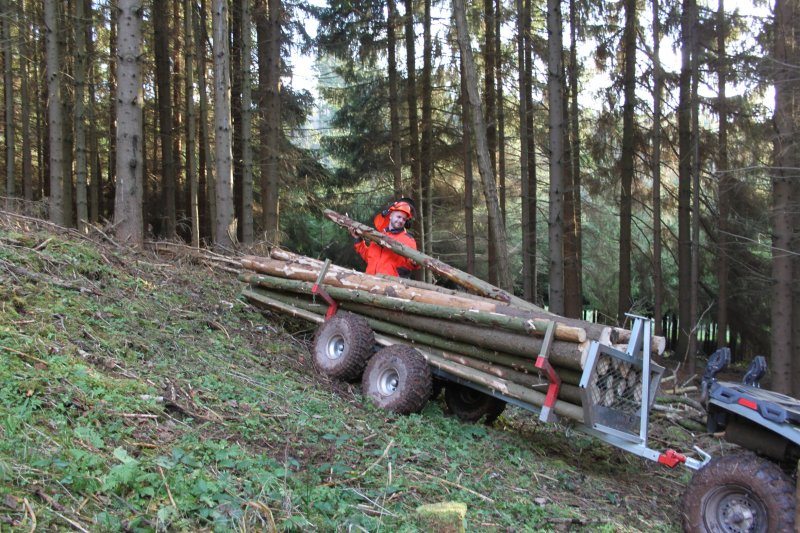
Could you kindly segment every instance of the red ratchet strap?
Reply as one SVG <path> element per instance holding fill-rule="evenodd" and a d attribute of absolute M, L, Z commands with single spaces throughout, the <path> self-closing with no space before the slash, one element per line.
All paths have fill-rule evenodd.
<path fill-rule="evenodd" d="M 322 297 L 329 306 L 325 316 L 326 321 L 327 320 L 334 316 L 338 309 L 338 304 L 321 286 L 327 271 L 330 265 L 330 259 L 326 259 L 324 264 L 316 281 L 312 287 L 312 295 L 318 295 Z"/>

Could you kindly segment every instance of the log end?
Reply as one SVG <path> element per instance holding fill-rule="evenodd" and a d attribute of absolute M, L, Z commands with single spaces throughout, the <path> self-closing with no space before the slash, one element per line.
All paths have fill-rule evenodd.
<path fill-rule="evenodd" d="M 467 507 L 465 503 L 449 501 L 423 505 L 419 506 L 416 510 L 418 524 L 423 531 L 434 531 L 450 533 L 463 533 L 465 530 L 465 522 Z"/>

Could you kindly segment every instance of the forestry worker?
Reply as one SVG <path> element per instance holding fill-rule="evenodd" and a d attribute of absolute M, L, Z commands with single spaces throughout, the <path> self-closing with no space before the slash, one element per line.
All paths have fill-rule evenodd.
<path fill-rule="evenodd" d="M 356 240 L 354 248 L 367 264 L 365 272 L 372 275 L 382 274 L 409 278 L 412 270 L 420 268 L 413 261 L 375 243 L 368 243 L 353 233 Z M 406 223 L 413 218 L 414 212 L 413 202 L 409 199 L 404 198 L 395 202 L 375 216 L 374 221 L 376 229 L 388 237 L 416 250 L 417 246 L 415 240 L 406 230 Z"/>

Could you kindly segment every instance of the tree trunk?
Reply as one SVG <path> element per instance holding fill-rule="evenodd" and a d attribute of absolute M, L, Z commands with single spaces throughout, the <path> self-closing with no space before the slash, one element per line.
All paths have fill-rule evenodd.
<path fill-rule="evenodd" d="M 550 177 L 549 194 L 550 200 L 548 225 L 549 247 L 549 307 L 552 313 L 564 315 L 563 220 L 563 204 L 564 148 L 563 144 L 565 127 L 563 112 L 562 78 L 563 74 L 562 55 L 562 21 L 560 0 L 547 0 L 548 52 L 548 86 L 550 157 Z"/>
<path fill-rule="evenodd" d="M 775 89 L 775 104 L 774 117 L 775 131 L 774 152 L 772 224 L 772 277 L 773 281 L 771 319 L 771 359 L 772 389 L 789 395 L 800 386 L 793 384 L 793 376 L 800 364 L 792 360 L 793 344 L 792 339 L 793 313 L 797 311 L 793 307 L 793 264 L 791 253 L 793 228 L 792 184 L 795 174 L 798 127 L 796 114 L 797 80 L 793 66 L 798 58 L 797 43 L 794 37 L 797 26 L 798 9 L 796 0 L 776 0 L 775 7 L 774 77 Z"/>
<path fill-rule="evenodd" d="M 193 0 L 184 0 L 184 31 L 186 43 L 185 50 L 185 67 L 186 71 L 185 82 L 186 136 L 186 174 L 189 187 L 189 215 L 191 226 L 191 243 L 195 248 L 200 246 L 200 220 L 199 187 L 197 167 L 196 126 L 194 79 L 194 60 L 195 52 L 194 23 L 195 9 Z"/>
<path fill-rule="evenodd" d="M 433 56 L 431 33 L 431 0 L 423 0 L 424 4 L 423 29 L 423 59 L 422 84 L 422 127 L 420 165 L 422 192 L 422 203 L 418 212 L 424 213 L 421 225 L 422 229 L 423 249 L 426 254 L 432 255 L 433 200 L 432 195 L 432 146 L 433 142 L 432 119 L 432 88 L 431 81 Z"/>
<path fill-rule="evenodd" d="M 578 76 L 580 67 L 577 57 L 577 29 L 580 23 L 578 17 L 576 0 L 570 0 L 570 58 L 568 74 L 568 92 L 570 99 L 568 116 L 570 128 L 567 144 L 569 151 L 570 208 L 565 210 L 565 218 L 569 216 L 564 230 L 568 229 L 564 247 L 565 259 L 565 316 L 580 317 L 583 305 L 582 288 L 582 224 L 580 147 L 580 112 L 578 104 Z"/>
<path fill-rule="evenodd" d="M 535 134 L 533 126 L 532 61 L 531 22 L 531 0 L 522 0 L 522 21 L 521 26 L 524 67 L 521 99 L 524 99 L 524 119 L 521 119 L 520 127 L 525 133 L 526 147 L 521 153 L 527 154 L 526 172 L 521 172 L 522 188 L 522 243 L 523 265 L 523 284 L 524 298 L 532 303 L 537 303 L 537 264 L 536 260 L 537 244 L 536 240 L 537 232 L 537 180 L 535 142 Z"/>
<path fill-rule="evenodd" d="M 405 25 L 406 61 L 407 72 L 406 99 L 408 110 L 409 138 L 409 162 L 413 187 L 413 196 L 416 200 L 417 208 L 420 213 L 424 208 L 424 195 L 422 190 L 418 116 L 417 105 L 416 72 L 416 58 L 415 43 L 416 39 L 414 19 L 413 0 L 404 0 L 405 10 Z M 424 238 L 425 230 L 424 221 L 419 230 L 420 235 L 417 239 L 419 249 L 424 249 Z"/>
<path fill-rule="evenodd" d="M 242 115 L 243 107 L 242 99 L 243 75 L 245 60 L 242 49 L 243 30 L 242 19 L 242 0 L 234 0 L 229 3 L 230 9 L 230 39 L 229 43 L 231 71 L 231 97 L 232 136 L 234 217 L 237 231 L 236 240 L 242 243 L 243 229 L 243 163 Z"/>
<path fill-rule="evenodd" d="M 495 50 L 496 45 L 494 35 L 495 29 L 494 0 L 484 0 L 484 25 L 485 31 L 483 47 L 484 65 L 484 87 L 485 123 L 486 127 L 485 134 L 491 171 L 493 176 L 497 176 L 497 146 L 495 72 L 495 65 L 496 61 Z M 495 245 L 496 241 L 495 228 L 489 223 L 487 244 L 488 280 L 491 284 L 498 285 L 497 259 L 498 251 Z"/>
<path fill-rule="evenodd" d="M 58 24 L 59 30 L 57 35 L 61 68 L 61 86 L 62 148 L 62 170 L 63 182 L 62 215 L 65 226 L 74 227 L 75 212 L 73 203 L 75 199 L 73 183 L 74 143 L 74 137 L 71 118 L 74 112 L 73 92 L 67 89 L 65 80 L 74 80 L 73 61 L 74 53 L 73 40 L 66 37 L 69 32 L 66 24 L 67 18 L 66 14 L 70 6 L 62 2 L 58 9 Z"/>
<path fill-rule="evenodd" d="M 691 41 L 694 28 L 692 15 L 694 0 L 683 0 L 681 19 L 681 67 L 679 81 L 678 124 L 679 155 L 678 174 L 678 321 L 679 332 L 677 352 L 680 361 L 694 361 L 693 354 L 689 354 L 689 340 L 691 328 L 691 240 L 690 234 L 691 168 L 692 157 L 691 142 Z"/>
<path fill-rule="evenodd" d="M 185 79 L 184 52 L 184 46 L 192 46 L 185 39 L 181 29 L 185 15 L 181 10 L 182 0 L 173 0 L 171 8 L 173 22 L 170 49 L 172 60 L 171 70 L 173 79 L 171 100 L 173 107 L 173 117 L 171 131 L 173 162 L 173 174 L 175 182 L 176 224 L 178 220 L 185 220 L 188 215 L 189 207 L 188 184 L 184 175 L 183 159 L 184 125 L 183 107 L 181 104 L 184 100 L 183 92 L 184 84 L 180 82 Z M 184 232 L 180 237 L 184 240 L 187 236 Z"/>
<path fill-rule="evenodd" d="M 33 177 L 34 177 L 30 122 L 31 118 L 29 64 L 32 57 L 32 48 L 30 44 L 30 27 L 25 14 L 19 20 L 21 26 L 20 39 L 21 43 L 20 72 L 21 125 L 22 131 L 22 174 L 23 196 L 27 207 L 34 200 L 34 194 Z"/>
<path fill-rule="evenodd" d="M 493 228 L 493 233 L 496 238 L 498 284 L 500 288 L 508 291 L 512 288 L 508 259 L 508 250 L 505 229 L 502 225 L 497 193 L 487 140 L 482 108 L 477 85 L 477 76 L 468 34 L 463 0 L 453 0 L 453 8 L 457 29 L 459 45 L 464 63 L 466 78 L 462 81 L 466 86 L 471 108 L 478 155 L 478 166 L 480 171 L 487 211 L 489 226 Z"/>
<path fill-rule="evenodd" d="M 528 149 L 526 119 L 528 113 L 527 106 L 526 92 L 527 88 L 525 74 L 525 19 L 524 0 L 516 0 L 517 15 L 517 54 L 518 82 L 518 109 L 520 129 L 520 157 L 521 199 L 522 265 L 523 293 L 526 300 L 532 301 L 530 273 L 532 264 L 529 247 L 530 243 L 529 236 L 531 222 L 528 207 L 528 203 L 530 195 L 529 184 L 527 177 L 529 172 L 528 165 Z"/>
<path fill-rule="evenodd" d="M 502 0 L 495 0 L 495 62 L 496 99 L 497 119 L 497 142 L 498 146 L 497 155 L 498 193 L 503 226 L 507 227 L 506 187 L 505 130 L 504 96 L 503 85 L 503 61 L 501 32 L 502 12 Z"/>
<path fill-rule="evenodd" d="M 107 169 L 108 181 L 110 185 L 110 193 L 108 197 L 109 214 L 116 214 L 110 210 L 116 204 L 116 194 L 117 178 L 116 174 L 117 166 L 117 149 L 111 149 L 108 154 Z M 110 105 L 108 117 L 108 139 L 117 139 L 117 111 L 115 105 Z M 117 30 L 117 17 L 112 14 L 109 21 L 110 49 L 113 50 L 117 48 L 118 39 Z M 115 61 L 109 61 L 109 69 L 108 82 L 110 87 L 115 87 L 119 80 L 117 73 L 117 65 L 119 60 Z"/>
<path fill-rule="evenodd" d="M 663 86 L 663 76 L 660 59 L 660 40 L 661 36 L 659 0 L 653 0 L 653 101 L 652 160 L 652 171 L 653 235 L 653 290 L 654 294 L 653 311 L 653 317 L 656 335 L 663 335 L 663 283 L 661 251 L 662 240 L 661 235 L 661 120 L 661 110 Z"/>
<path fill-rule="evenodd" d="M 173 121 L 172 112 L 172 97 L 170 63 L 169 28 L 169 9 L 167 0 L 153 0 L 153 11 L 159 15 L 153 17 L 155 69 L 155 73 L 158 101 L 159 137 L 161 151 L 162 205 L 161 219 L 163 223 L 161 234 L 168 239 L 174 238 L 176 229 L 176 188 L 175 165 L 172 140 Z"/>
<path fill-rule="evenodd" d="M 10 1 L 3 2 L 2 25 L 3 47 L 4 82 L 5 125 L 6 185 L 7 208 L 12 207 L 13 199 L 16 195 L 15 172 L 15 136 L 14 95 L 13 60 L 11 42 L 11 19 L 13 15 Z M 28 80 L 21 80 L 25 84 Z"/>
<path fill-rule="evenodd" d="M 94 33 L 93 29 L 95 20 L 92 0 L 82 0 L 85 4 L 86 21 L 82 29 L 85 35 L 87 50 L 88 95 L 87 115 L 88 153 L 90 162 L 89 167 L 91 168 L 89 190 L 89 221 L 96 224 L 100 219 L 104 203 L 102 195 L 103 190 L 102 183 L 103 170 L 99 148 L 96 106 L 96 81 Z"/>
<path fill-rule="evenodd" d="M 264 231 L 267 242 L 276 245 L 280 243 L 279 206 L 281 118 L 280 67 L 281 62 L 280 53 L 280 16 L 281 4 L 280 0 L 268 0 L 268 6 L 264 52 L 265 65 L 260 63 L 260 69 L 265 69 L 263 80 L 264 107 L 262 159 L 262 202 Z"/>
<path fill-rule="evenodd" d="M 717 237 L 718 243 L 717 266 L 717 347 L 727 346 L 728 312 L 728 287 L 730 244 L 730 228 L 729 224 L 730 208 L 730 199 L 733 178 L 729 170 L 727 138 L 728 124 L 726 91 L 727 75 L 727 53 L 726 49 L 727 27 L 724 4 L 724 0 L 718 0 L 717 19 L 717 63 L 718 89 L 718 139 L 717 162 L 718 196 L 718 232 Z"/>
<path fill-rule="evenodd" d="M 388 0 L 387 33 L 389 92 L 389 99 L 391 146 L 390 153 L 393 182 L 394 198 L 399 199 L 405 194 L 402 181 L 402 162 L 401 139 L 399 112 L 398 80 L 396 50 L 397 46 L 396 40 L 397 22 L 398 15 L 395 0 Z"/>
<path fill-rule="evenodd" d="M 216 183 L 216 200 L 217 208 L 215 224 L 216 230 L 215 246 L 222 248 L 229 248 L 233 246 L 235 234 L 234 227 L 232 144 L 232 132 L 230 98 L 230 58 L 228 46 L 229 38 L 228 24 L 229 14 L 226 0 L 214 0 L 212 24 L 213 30 L 214 70 L 214 87 Z"/>
<path fill-rule="evenodd" d="M 699 43 L 697 23 L 698 22 L 697 5 L 695 0 L 692 16 L 693 23 L 692 36 L 691 82 L 692 132 L 691 138 L 692 152 L 691 177 L 692 181 L 691 245 L 690 329 L 688 346 L 689 360 L 687 366 L 687 372 L 695 373 L 696 357 L 699 347 L 698 339 L 699 321 L 700 261 L 700 156 L 699 147 L 700 142 L 698 89 L 699 81 Z"/>
<path fill-rule="evenodd" d="M 462 131 L 464 178 L 464 208 L 466 272 L 471 275 L 475 275 L 475 243 L 474 220 L 474 188 L 472 150 L 472 133 L 470 124 L 469 105 L 468 96 L 466 91 L 463 58 L 459 58 L 460 74 L 460 94 L 462 117 Z"/>
<path fill-rule="evenodd" d="M 620 227 L 618 301 L 618 324 L 624 324 L 626 320 L 625 314 L 632 311 L 633 302 L 631 295 L 631 235 L 632 213 L 632 189 L 634 169 L 634 125 L 636 74 L 636 0 L 625 0 L 625 24 L 623 36 L 624 60 L 624 80 L 623 129 L 620 168 L 621 185 L 620 206 Z"/>
<path fill-rule="evenodd" d="M 142 212 L 143 190 L 143 91 L 141 67 L 143 42 L 142 27 L 143 6 L 141 0 L 120 0 L 118 4 L 117 73 L 117 84 L 116 107 L 117 111 L 116 144 L 117 181 L 115 203 L 115 223 L 117 227 L 117 236 L 121 241 L 140 246 L 143 240 L 143 221 Z"/>
<path fill-rule="evenodd" d="M 64 220 L 64 189 L 65 183 L 64 174 L 62 98 L 61 93 L 61 65 L 58 34 L 59 30 L 58 21 L 58 0 L 44 0 L 44 19 L 46 39 L 47 90 L 48 114 L 50 199 L 49 203 L 50 221 L 60 225 L 67 225 L 68 221 Z"/>
<path fill-rule="evenodd" d="M 88 192 L 88 171 L 86 133 L 86 105 L 85 101 L 88 54 L 86 43 L 86 24 L 85 5 L 83 0 L 75 0 L 75 19 L 76 23 L 74 35 L 75 45 L 75 63 L 74 67 L 75 95 L 74 118 L 75 146 L 76 201 L 77 211 L 77 227 L 79 231 L 86 232 L 89 219 Z"/>
<path fill-rule="evenodd" d="M 253 214 L 253 187 L 254 189 L 252 138 L 252 87 L 251 64 L 252 39 L 251 34 L 251 13 L 250 0 L 239 0 L 241 4 L 241 21 L 242 31 L 241 54 L 242 59 L 241 94 L 241 142 L 242 164 L 242 202 L 240 223 L 242 243 L 248 245 L 254 242 Z"/>
<path fill-rule="evenodd" d="M 194 18 L 197 49 L 198 68 L 199 116 L 198 175 L 198 205 L 200 210 L 201 234 L 215 243 L 216 227 L 214 222 L 216 218 L 216 199 L 215 191 L 216 187 L 212 165 L 210 163 L 211 151 L 210 146 L 208 92 L 206 82 L 207 67 L 206 62 L 206 48 L 205 44 L 208 40 L 206 16 L 206 5 L 205 0 L 200 0 L 198 8 L 199 16 Z"/>

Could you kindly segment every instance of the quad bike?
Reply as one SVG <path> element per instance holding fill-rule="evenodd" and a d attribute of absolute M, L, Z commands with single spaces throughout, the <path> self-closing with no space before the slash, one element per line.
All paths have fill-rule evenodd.
<path fill-rule="evenodd" d="M 766 362 L 760 355 L 754 359 L 741 383 L 717 381 L 715 377 L 730 361 L 730 349 L 722 348 L 710 357 L 702 383 L 702 401 L 706 404 L 708 432 L 714 433 L 722 432 L 724 439 L 741 447 L 744 451 L 712 459 L 703 467 L 695 472 L 683 498 L 684 529 L 693 532 L 760 532 L 795 531 L 796 483 L 798 458 L 800 460 L 800 400 L 760 388 L 759 381 L 766 371 Z"/>

